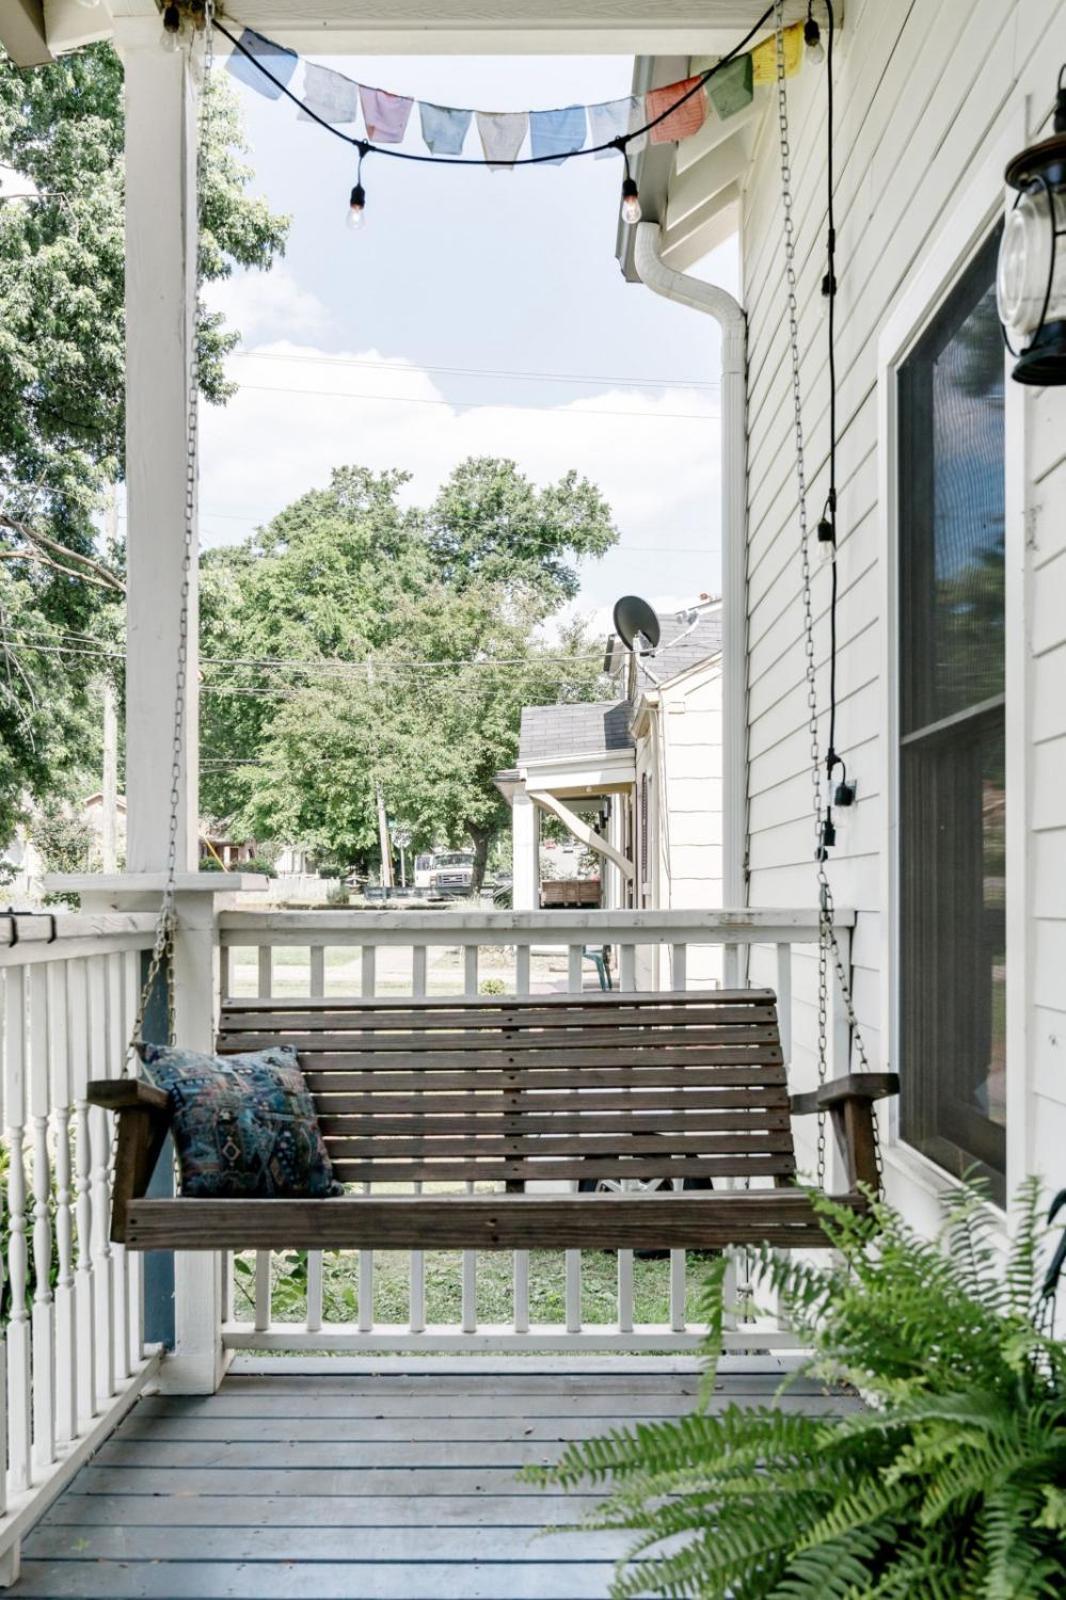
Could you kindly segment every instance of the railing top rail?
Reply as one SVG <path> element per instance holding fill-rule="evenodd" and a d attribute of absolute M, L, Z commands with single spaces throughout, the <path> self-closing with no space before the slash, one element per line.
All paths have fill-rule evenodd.
<path fill-rule="evenodd" d="M 19 913 L 0 911 L 0 966 L 18 965 L 41 959 L 47 960 L 150 945 L 154 934 L 156 918 L 152 912 L 81 913 L 60 909 L 55 912 Z"/>
<path fill-rule="evenodd" d="M 242 935 L 308 937 L 314 942 L 359 943 L 483 943 L 578 942 L 648 943 L 657 942 L 721 943 L 812 942 L 818 938 L 819 917 L 815 910 L 792 908 L 760 908 L 736 910 L 583 910 L 527 911 L 447 910 L 433 911 L 271 910 L 225 910 L 218 918 L 224 944 L 240 944 Z M 837 911 L 835 926 L 852 927 L 855 919 L 852 911 Z"/>

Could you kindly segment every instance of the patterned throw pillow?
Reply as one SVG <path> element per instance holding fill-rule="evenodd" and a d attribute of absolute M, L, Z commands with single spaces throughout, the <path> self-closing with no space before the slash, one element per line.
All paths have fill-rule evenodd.
<path fill-rule="evenodd" d="M 144 1043 L 139 1050 L 150 1082 L 170 1094 L 172 1130 L 180 1167 L 182 1196 L 200 1198 L 316 1198 L 344 1192 L 336 1181 L 294 1048 L 276 1047 L 257 1052 L 221 1057 L 173 1047 Z"/>

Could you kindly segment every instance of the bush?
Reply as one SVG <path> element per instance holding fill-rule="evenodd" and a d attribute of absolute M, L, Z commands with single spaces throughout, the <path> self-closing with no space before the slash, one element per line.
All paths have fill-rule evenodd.
<path fill-rule="evenodd" d="M 1039 1186 L 1032 1180 L 1021 1189 L 1018 1224 L 1005 1273 L 992 1239 L 984 1192 L 971 1186 L 947 1202 L 940 1239 L 921 1238 L 882 1202 L 862 1219 L 818 1195 L 814 1200 L 839 1255 L 821 1266 L 757 1251 L 763 1278 L 780 1293 L 793 1328 L 813 1347 L 806 1373 L 859 1389 L 869 1408 L 846 1416 L 810 1416 L 734 1405 L 569 1446 L 555 1467 L 531 1472 L 536 1481 L 572 1488 L 606 1480 L 612 1493 L 590 1520 L 594 1527 L 632 1530 L 638 1536 L 611 1592 L 618 1598 L 650 1593 L 728 1600 L 1033 1600 L 1066 1594 L 1066 1345 L 1049 1332 L 1052 1283 L 1039 1284 L 1037 1265 L 1047 1238 L 1038 1214 Z M 708 1286 L 710 1390 L 720 1344 L 724 1260 L 718 1260 Z"/>
<path fill-rule="evenodd" d="M 487 996 L 493 996 L 504 995 L 507 991 L 507 987 L 504 981 L 497 977 L 490 977 L 482 980 L 479 985 L 479 994 Z"/>

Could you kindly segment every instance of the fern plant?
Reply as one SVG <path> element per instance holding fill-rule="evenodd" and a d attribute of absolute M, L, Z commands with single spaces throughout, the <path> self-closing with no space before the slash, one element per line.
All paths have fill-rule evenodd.
<path fill-rule="evenodd" d="M 992 1239 L 992 1222 L 983 1192 L 972 1186 L 946 1204 L 943 1230 L 935 1241 L 917 1235 L 883 1202 L 861 1218 L 818 1195 L 814 1200 L 837 1252 L 817 1265 L 758 1251 L 761 1280 L 777 1290 L 797 1333 L 812 1350 L 805 1373 L 859 1390 L 868 1405 L 840 1416 L 802 1415 L 770 1407 L 707 1411 L 721 1339 L 724 1261 L 715 1261 L 705 1295 L 709 1370 L 696 1414 L 569 1446 L 555 1467 L 530 1470 L 532 1480 L 571 1489 L 604 1483 L 610 1495 L 582 1526 L 631 1531 L 635 1537 L 612 1586 L 616 1600 L 638 1595 L 697 1596 L 704 1600 L 1027 1600 L 1066 1595 L 1066 1346 L 1048 1330 L 1048 1297 L 1038 1273 L 1046 1239 L 1035 1181 L 1020 1192 L 1018 1225 L 1006 1270 Z"/>

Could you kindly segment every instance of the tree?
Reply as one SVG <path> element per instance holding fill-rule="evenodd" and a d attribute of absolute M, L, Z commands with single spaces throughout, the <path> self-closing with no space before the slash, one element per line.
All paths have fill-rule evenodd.
<path fill-rule="evenodd" d="M 99 44 L 34 72 L 19 72 L 0 51 L 0 162 L 22 176 L 5 185 L 5 193 L 27 192 L 37 197 L 0 203 L 0 840 L 6 837 L 30 800 L 64 792 L 96 755 L 94 681 L 108 662 L 97 654 L 57 654 L 109 644 L 119 636 L 123 595 L 121 546 L 100 540 L 100 508 L 123 471 L 124 343 L 123 116 L 121 63 L 110 46 Z M 267 269 L 284 244 L 288 222 L 246 192 L 250 177 L 236 102 L 229 85 L 215 74 L 205 108 L 207 142 L 202 201 L 201 272 L 207 282 L 227 276 L 236 265 Z M 222 360 L 239 336 L 201 308 L 199 332 L 203 394 L 214 403 L 227 398 Z"/>
<path fill-rule="evenodd" d="M 549 489 L 537 491 L 510 463 L 480 459 L 459 465 L 426 514 L 398 505 L 406 475 L 345 468 L 334 472 L 329 489 L 303 496 L 237 552 L 211 553 L 204 563 L 204 637 L 224 637 L 233 657 L 255 665 L 214 669 L 205 685 L 203 729 L 213 762 L 224 748 L 231 764 L 204 778 L 210 807 L 250 833 L 283 835 L 346 868 L 377 856 L 376 784 L 381 783 L 389 811 L 412 831 L 413 847 L 473 842 L 479 885 L 491 842 L 507 820 L 507 806 L 492 780 L 515 760 L 521 705 L 595 697 L 601 691 L 600 656 L 576 624 L 549 642 L 540 628 L 577 582 L 566 557 L 603 548 L 616 538 L 607 506 L 593 486 L 571 474 Z"/>

